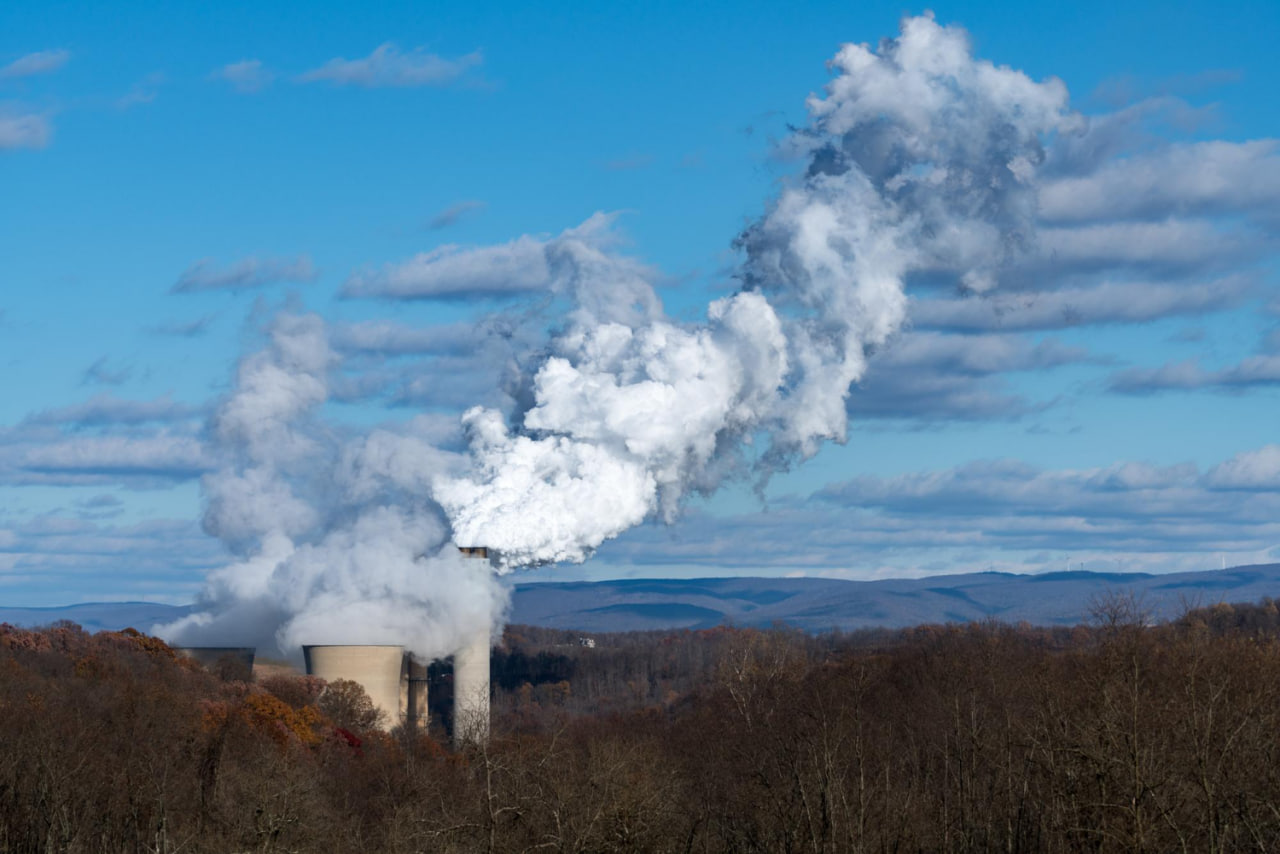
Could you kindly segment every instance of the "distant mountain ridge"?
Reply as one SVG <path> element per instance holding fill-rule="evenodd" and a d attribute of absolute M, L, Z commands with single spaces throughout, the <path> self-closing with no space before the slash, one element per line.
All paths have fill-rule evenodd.
<path fill-rule="evenodd" d="M 1175 616 L 1187 608 L 1225 601 L 1251 601 L 1280 596 L 1280 563 L 1209 571 L 1160 575 L 1133 573 L 1059 572 L 1031 575 L 988 572 L 923 578 L 858 581 L 812 578 L 718 578 L 683 580 L 626 580 L 518 585 L 511 620 L 515 623 L 589 631 L 616 631 L 673 628 L 704 628 L 724 623 L 746 626 L 768 626 L 779 622 L 809 631 L 970 621 L 989 619 L 1045 625 L 1071 625 L 1087 621 L 1100 597 L 1110 594 L 1134 594 L 1156 619 Z"/>
<path fill-rule="evenodd" d="M 16 608 L 0 606 L 0 622 L 26 627 L 47 625 L 62 620 L 73 621 L 89 632 L 114 631 L 129 627 L 145 630 L 157 624 L 172 621 L 191 612 L 192 606 L 188 605 L 178 606 L 146 602 L 93 602 L 66 606 L 31 608 Z"/>
<path fill-rule="evenodd" d="M 1173 617 L 1187 608 L 1224 602 L 1253 602 L 1267 597 L 1280 598 L 1280 563 L 1176 574 L 1058 572 L 1030 575 L 989 572 L 923 578 L 858 581 L 816 578 L 777 578 L 629 579 L 592 582 L 546 582 L 515 585 L 511 623 L 594 632 L 702 628 L 725 624 L 761 627 L 781 623 L 808 631 L 845 630 L 992 619 L 1041 625 L 1070 625 L 1087 621 L 1101 596 L 1132 593 L 1156 619 Z M 141 602 L 93 603 L 52 608 L 0 608 L 0 621 L 29 627 L 69 619 L 92 631 L 132 626 L 143 630 L 189 613 L 193 607 Z"/>

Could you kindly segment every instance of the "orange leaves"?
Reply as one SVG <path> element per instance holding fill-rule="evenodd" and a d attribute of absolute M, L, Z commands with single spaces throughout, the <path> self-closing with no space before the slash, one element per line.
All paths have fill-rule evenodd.
<path fill-rule="evenodd" d="M 131 627 L 118 632 L 100 632 L 100 638 L 117 640 L 127 643 L 137 650 L 151 656 L 168 659 L 174 659 L 177 655 L 168 644 L 159 638 L 144 634 Z"/>
<path fill-rule="evenodd" d="M 48 632 L 36 630 L 25 630 L 4 622 L 4 624 L 0 624 L 0 649 L 31 652 L 46 651 L 51 650 L 51 642 Z"/>
<path fill-rule="evenodd" d="M 214 734 L 238 727 L 264 735 L 282 747 L 292 743 L 307 745 L 319 745 L 332 727 L 320 711 L 313 706 L 293 707 L 266 691 L 252 688 L 247 690 L 227 692 L 232 695 L 224 700 L 201 700 L 201 730 L 208 734 Z"/>
<path fill-rule="evenodd" d="M 201 730 L 206 733 L 215 733 L 224 729 L 232 717 L 233 704 L 223 701 L 203 699 L 199 703 L 202 712 L 201 719 Z"/>
<path fill-rule="evenodd" d="M 288 675 L 278 674 L 259 679 L 258 684 L 289 705 L 296 708 L 315 704 L 326 687 L 325 681 L 316 676 Z"/>
<path fill-rule="evenodd" d="M 318 710 L 310 706 L 295 709 L 272 694 L 263 691 L 249 694 L 241 704 L 241 713 L 250 726 L 266 733 L 282 745 L 291 739 L 306 744 L 317 744 L 323 739 L 319 729 L 325 720 Z"/>

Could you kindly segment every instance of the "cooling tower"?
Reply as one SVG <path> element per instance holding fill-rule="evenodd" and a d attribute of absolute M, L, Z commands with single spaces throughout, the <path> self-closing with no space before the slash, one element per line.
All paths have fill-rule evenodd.
<path fill-rule="evenodd" d="M 471 639 L 468 645 L 454 653 L 454 711 L 453 732 L 455 744 L 485 742 L 489 733 L 490 697 L 490 638 L 488 626 L 484 626 Z"/>
<path fill-rule="evenodd" d="M 464 646 L 454 653 L 454 707 L 453 734 L 455 745 L 467 743 L 482 743 L 488 739 L 490 716 L 490 644 L 491 626 L 487 623 L 476 627 Z M 460 553 L 469 558 L 488 560 L 488 550 L 484 547 L 460 547 Z"/>
<path fill-rule="evenodd" d="M 251 647 L 173 647 L 175 653 L 181 656 L 190 658 L 196 661 L 206 668 L 212 670 L 218 665 L 224 662 L 244 667 L 246 676 L 252 672 L 256 649 Z"/>
<path fill-rule="evenodd" d="M 426 729 L 429 722 L 428 699 L 428 665 L 419 663 L 406 653 L 405 658 L 404 711 L 404 719 L 407 726 Z"/>
<path fill-rule="evenodd" d="M 384 713 L 383 727 L 388 730 L 400 723 L 401 701 L 401 678 L 404 656 L 403 647 L 396 645 L 308 645 L 303 647 L 307 674 L 331 681 L 343 678 L 360 684 L 377 708 Z"/>

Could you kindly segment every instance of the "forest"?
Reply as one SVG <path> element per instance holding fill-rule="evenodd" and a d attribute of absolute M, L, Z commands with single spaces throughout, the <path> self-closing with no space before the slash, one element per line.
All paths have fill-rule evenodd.
<path fill-rule="evenodd" d="M 1100 601 L 1091 623 L 1063 629 L 989 622 L 810 636 L 783 628 L 593 635 L 588 647 L 573 633 L 511 625 L 493 656 L 493 735 L 487 744 L 451 749 L 440 712 L 428 730 L 379 730 L 377 713 L 357 685 L 279 672 L 255 677 L 230 667 L 207 671 L 154 638 L 132 630 L 90 635 L 71 623 L 30 630 L 0 625 L 0 852 L 746 852 L 1227 851 L 1280 849 L 1280 610 L 1273 601 L 1189 610 L 1176 620 L 1153 625 L 1133 599 Z M 450 673 L 445 665 L 432 673 L 439 709 L 447 708 Z"/>

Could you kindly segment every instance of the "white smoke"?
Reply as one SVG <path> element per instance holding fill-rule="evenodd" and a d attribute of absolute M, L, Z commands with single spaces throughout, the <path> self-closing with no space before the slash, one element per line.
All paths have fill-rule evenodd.
<path fill-rule="evenodd" d="M 281 316 L 264 351 L 243 360 L 236 390 L 220 407 L 211 431 L 223 463 L 206 481 L 206 527 L 245 557 L 211 576 L 199 613 L 166 629 L 171 637 L 246 643 L 266 632 L 285 649 L 305 642 L 400 642 L 426 658 L 453 651 L 469 627 L 502 611 L 506 595 L 483 563 L 460 559 L 450 542 L 495 550 L 500 571 L 548 562 L 585 560 L 601 543 L 646 520 L 673 521 L 690 492 L 710 493 L 730 477 L 767 473 L 814 454 L 824 441 L 845 441 L 849 388 L 863 376 L 869 356 L 901 328 L 908 313 L 907 278 L 916 273 L 953 276 L 965 291 L 995 288 L 1002 267 L 1034 242 L 1035 174 L 1051 135 L 1077 127 L 1063 86 L 972 58 L 966 34 L 926 16 L 905 20 L 899 39 L 840 49 L 825 94 L 808 99 L 809 122 L 786 142 L 786 151 L 806 162 L 762 218 L 740 236 L 742 290 L 711 303 L 701 324 L 681 324 L 665 317 L 645 267 L 614 253 L 613 217 L 601 214 L 553 238 L 524 238 L 488 250 L 448 247 L 347 282 L 347 295 L 414 297 L 529 293 L 568 304 L 564 322 L 519 381 L 515 412 L 475 407 L 462 418 L 470 450 L 465 456 L 438 450 L 415 427 L 346 438 L 318 418 L 335 360 L 319 317 Z"/>
<path fill-rule="evenodd" d="M 787 142 L 791 152 L 809 159 L 805 175 L 786 186 L 766 216 L 740 237 L 745 291 L 711 304 L 705 325 L 684 328 L 658 316 L 638 323 L 601 322 L 589 313 L 575 317 L 533 379 L 533 404 L 513 428 L 499 412 L 475 408 L 465 415 L 473 464 L 463 476 L 441 475 L 434 492 L 449 515 L 458 540 L 496 548 L 504 566 L 583 560 L 604 541 L 649 518 L 673 519 L 689 490 L 708 491 L 740 468 L 747 445 L 755 449 L 756 468 L 762 472 L 814 454 L 823 441 L 845 441 L 848 389 L 864 375 L 868 355 L 900 329 L 907 315 L 906 277 L 913 272 L 952 272 L 972 291 L 994 288 L 1001 265 L 1033 239 L 1034 177 L 1048 135 L 1078 126 L 1060 81 L 1035 82 L 1021 73 L 972 58 L 966 34 L 926 16 L 905 20 L 901 36 L 879 46 L 847 45 L 837 54 L 825 96 L 809 98 L 810 123 Z"/>
<path fill-rule="evenodd" d="M 209 432 L 221 466 L 204 479 L 206 529 L 221 538 L 243 558 L 211 574 L 194 614 L 156 631 L 170 640 L 187 645 L 236 643 L 292 652 L 307 643 L 400 644 L 426 660 L 451 654 L 477 625 L 499 626 L 509 596 L 483 562 L 465 559 L 448 547 L 449 525 L 430 495 L 430 480 L 466 461 L 431 444 L 432 423 L 411 422 L 401 433 L 379 430 L 349 438 L 324 425 L 317 412 L 327 397 L 328 375 L 335 362 L 323 321 L 315 315 L 280 314 L 273 322 L 266 348 L 242 360 L 235 390 L 218 408 Z"/>

